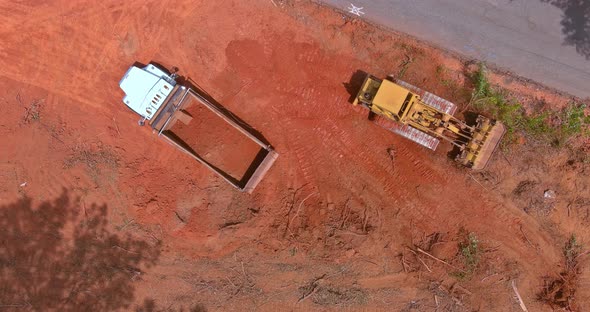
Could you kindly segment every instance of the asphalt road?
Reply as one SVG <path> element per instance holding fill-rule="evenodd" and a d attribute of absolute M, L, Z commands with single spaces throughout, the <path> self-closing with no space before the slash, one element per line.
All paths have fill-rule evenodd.
<path fill-rule="evenodd" d="M 319 0 L 343 11 L 350 11 L 351 5 L 362 7 L 360 17 L 386 26 L 393 29 L 433 43 L 444 48 L 472 58 L 482 60 L 544 84 L 580 97 L 590 97 L 590 0 L 384 0 Z"/>

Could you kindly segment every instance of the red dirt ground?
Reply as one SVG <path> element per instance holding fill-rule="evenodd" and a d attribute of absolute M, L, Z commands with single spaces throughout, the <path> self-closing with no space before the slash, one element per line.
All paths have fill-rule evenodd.
<path fill-rule="evenodd" d="M 496 154 L 487 170 L 477 174 L 457 166 L 445 156 L 450 147 L 442 144 L 434 154 L 367 121 L 367 112 L 351 106 L 348 99 L 357 86 L 349 80 L 358 69 L 378 76 L 405 71 L 404 79 L 465 107 L 471 93 L 464 61 L 413 39 L 368 25 L 312 3 L 281 1 L 102 1 L 91 5 L 76 1 L 55 0 L 42 4 L 35 2 L 0 2 L 3 17 L 0 29 L 0 102 L 4 114 L 0 125 L 0 197 L 3 215 L 31 205 L 9 205 L 25 195 L 33 201 L 32 216 L 40 216 L 41 223 L 27 226 L 30 218 L 4 218 L 0 231 L 6 258 L 0 258 L 2 285 L 13 285 L 0 290 L 0 305 L 33 310 L 75 310 L 93 305 L 96 310 L 176 310 L 194 306 L 212 311 L 318 309 L 322 310 L 365 309 L 401 311 L 521 311 L 510 283 L 514 280 L 529 311 L 551 311 L 549 306 L 537 300 L 545 276 L 556 276 L 561 270 L 563 245 L 572 232 L 584 243 L 590 238 L 588 162 L 584 152 L 539 146 L 530 142 Z M 252 195 L 239 193 L 205 168 L 160 140 L 146 128 L 137 127 L 137 117 L 123 105 L 117 82 L 134 61 L 176 66 L 229 110 L 261 133 L 281 155 Z M 56 218 L 75 208 L 81 224 L 96 224 L 85 220 L 102 220 L 89 230 L 80 230 L 74 221 L 44 231 L 44 202 L 56 199 L 66 189 L 75 205 L 54 214 Z M 497 74 L 492 78 L 532 104 L 542 98 L 553 107 L 561 107 L 571 99 L 507 75 Z M 50 265 L 46 282 L 33 265 L 18 267 L 30 275 L 11 268 L 41 257 L 26 243 L 34 233 L 63 240 L 63 246 L 43 256 Z M 466 232 L 476 233 L 480 244 L 479 265 L 461 278 L 465 266 L 457 246 Z M 581 311 L 590 309 L 589 272 L 583 268 L 576 299 Z M 59 264 L 69 247 L 88 257 L 63 270 Z M 559 197 L 551 203 L 542 202 L 544 189 L 555 189 Z M 89 272 L 125 277 L 91 282 Z M 22 252 L 12 254 L 9 242 L 23 241 Z M 98 208 L 93 203 L 107 206 L 106 213 L 90 218 Z M 77 245 L 84 231 L 89 241 L 102 244 Z M 447 264 L 415 251 L 418 246 Z M 95 246 L 110 252 L 88 253 Z M 59 282 L 63 276 L 73 277 L 71 282 Z M 111 291 L 112 282 L 124 288 Z M 111 302 L 109 306 L 96 306 L 97 302 Z M 143 261 L 140 251 L 151 252 Z"/>

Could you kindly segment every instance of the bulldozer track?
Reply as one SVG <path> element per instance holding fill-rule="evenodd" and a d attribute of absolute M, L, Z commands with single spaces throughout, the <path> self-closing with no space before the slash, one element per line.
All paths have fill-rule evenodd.
<path fill-rule="evenodd" d="M 440 183 L 439 175 L 437 174 L 431 166 L 423 161 L 417 156 L 415 151 L 410 151 L 405 144 L 399 144 L 399 152 L 404 158 L 409 160 L 412 165 L 424 179 L 431 181 L 435 183 Z M 424 149 L 418 152 L 423 152 L 427 153 L 431 152 Z"/>
<path fill-rule="evenodd" d="M 293 154 L 298 165 L 298 172 L 299 170 L 305 183 L 310 183 L 316 186 L 314 170 L 314 165 L 322 165 L 317 162 L 314 162 L 322 159 L 314 145 L 314 140 L 306 135 L 301 133 L 286 133 L 288 144 L 291 148 L 290 154 L 291 152 Z M 284 121 L 286 130 L 293 127 L 293 120 L 289 118 Z"/>

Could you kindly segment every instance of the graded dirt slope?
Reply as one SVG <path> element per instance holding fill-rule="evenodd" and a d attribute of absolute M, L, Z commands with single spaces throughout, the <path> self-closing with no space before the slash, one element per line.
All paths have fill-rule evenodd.
<path fill-rule="evenodd" d="M 472 311 L 521 311 L 510 284 L 514 279 L 530 311 L 551 311 L 536 299 L 543 285 L 542 276 L 559 273 L 564 239 L 575 229 L 582 240 L 589 237 L 580 217 L 586 207 L 583 202 L 566 215 L 568 177 L 577 181 L 577 194 L 585 194 L 588 181 L 580 179 L 583 162 L 522 146 L 516 154 L 496 153 L 487 172 L 475 174 L 457 166 L 445 156 L 451 147 L 443 144 L 433 153 L 368 121 L 365 109 L 351 107 L 349 99 L 358 89 L 357 70 L 383 77 L 390 72 L 465 107 L 470 95 L 464 62 L 416 41 L 372 27 L 315 4 L 279 1 L 105 1 L 91 5 L 75 1 L 54 1 L 47 4 L 2 2 L 0 7 L 4 14 L 0 29 L 0 102 L 4 114 L 0 125 L 0 199 L 5 217 L 18 208 L 40 218 L 4 218 L 0 232 L 6 243 L 49 236 L 62 243 L 40 255 L 49 265 L 45 275 L 36 274 L 35 245 L 20 245 L 18 253 L 8 253 L 13 246 L 3 242 L 4 266 L 0 303 L 37 310 L 71 310 L 92 305 L 97 309 L 155 311 L 193 306 L 210 310 L 356 309 Z M 117 82 L 134 61 L 175 66 L 238 117 L 259 131 L 281 155 L 252 195 L 239 193 L 213 174 L 136 124 L 137 116 L 123 105 Z M 521 193 L 535 200 L 545 187 L 563 187 L 555 214 L 537 214 L 525 209 L 512 192 L 522 180 L 536 180 L 539 189 Z M 542 96 L 551 105 L 562 106 L 568 99 L 500 74 L 493 78 L 530 101 Z M 475 233 L 480 241 L 477 267 L 468 269 L 458 246 L 467 232 Z M 78 217 L 43 228 L 43 220 L 67 215 L 73 209 Z M 44 204 L 65 194 L 73 204 Z M 46 207 L 68 207 L 48 215 L 42 213 Z M 33 201 L 11 205 L 24 195 Z M 577 298 L 589 298 L 585 289 L 579 289 Z M 73 259 L 69 266 L 60 265 L 63 258 Z M 93 276 L 113 277 L 95 282 Z"/>

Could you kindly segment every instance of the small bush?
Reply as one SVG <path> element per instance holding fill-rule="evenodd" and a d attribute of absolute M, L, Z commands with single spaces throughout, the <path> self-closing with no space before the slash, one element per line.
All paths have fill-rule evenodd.
<path fill-rule="evenodd" d="M 459 245 L 461 253 L 464 259 L 465 265 L 468 271 L 469 272 L 473 272 L 476 268 L 479 262 L 480 251 L 479 248 L 479 242 L 476 235 L 473 233 L 469 233 L 465 241 L 461 242 Z"/>
<path fill-rule="evenodd" d="M 466 280 L 471 278 L 472 274 L 477 268 L 479 264 L 480 258 L 480 252 L 481 254 L 479 243 L 477 236 L 473 233 L 468 233 L 463 229 L 459 230 L 459 235 L 463 237 L 463 240 L 459 242 L 458 247 L 459 247 L 458 256 L 462 259 L 465 270 L 450 272 L 449 276 L 453 277 L 459 280 Z"/>
<path fill-rule="evenodd" d="M 552 136 L 555 131 L 548 122 L 548 119 L 550 115 L 548 112 L 543 112 L 543 113 L 523 119 L 524 123 L 523 123 L 525 131 L 530 134 L 534 136 L 538 136 L 547 135 Z"/>
<path fill-rule="evenodd" d="M 588 127 L 590 124 L 590 116 L 586 116 L 584 112 L 587 107 L 583 104 L 574 104 L 576 103 L 570 105 L 557 114 L 554 118 L 558 120 L 558 126 L 556 140 L 557 145 L 561 145 L 567 143 L 572 138 L 580 135 L 585 136 L 589 135 Z"/>
<path fill-rule="evenodd" d="M 479 99 L 484 98 L 489 96 L 492 92 L 489 82 L 487 78 L 487 70 L 483 62 L 475 73 L 472 78 L 475 88 L 472 95 L 473 99 Z"/>
<path fill-rule="evenodd" d="M 545 284 L 542 290 L 538 295 L 538 299 L 550 305 L 553 310 L 570 311 L 581 311 L 576 303 L 576 292 L 580 285 L 579 277 L 581 270 L 578 266 L 579 264 L 578 260 L 582 247 L 577 240 L 575 235 L 572 235 L 566 243 L 564 247 L 563 252 L 565 263 L 565 268 L 558 276 L 545 278 Z"/>
<path fill-rule="evenodd" d="M 581 243 L 580 245 L 578 242 L 576 237 L 573 233 L 570 238 L 567 242 L 564 248 L 564 255 L 566 263 L 566 267 L 569 268 L 573 268 L 576 266 L 577 262 L 577 258 L 580 253 L 582 249 Z"/>
<path fill-rule="evenodd" d="M 514 140 L 514 132 L 522 127 L 524 113 L 524 109 L 520 103 L 508 101 L 504 92 L 493 89 L 490 84 L 487 77 L 487 70 L 484 64 L 480 64 L 479 68 L 472 77 L 474 87 L 471 102 L 476 110 L 503 122 L 507 129 L 506 136 L 506 140 L 510 142 Z"/>
<path fill-rule="evenodd" d="M 456 278 L 456 279 L 461 281 L 466 279 L 468 276 L 468 274 L 464 272 L 460 271 L 449 272 L 449 276 Z"/>

